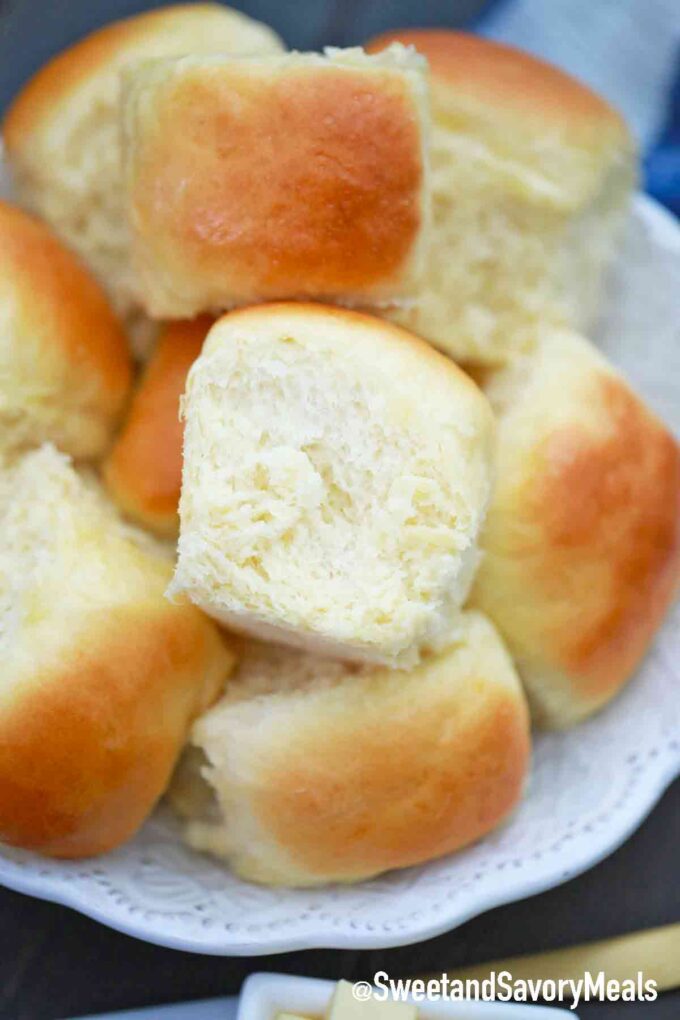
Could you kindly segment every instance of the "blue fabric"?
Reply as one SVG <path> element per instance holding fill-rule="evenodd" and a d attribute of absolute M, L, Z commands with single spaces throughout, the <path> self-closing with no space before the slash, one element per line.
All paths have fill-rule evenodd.
<path fill-rule="evenodd" d="M 469 28 L 491 39 L 517 46 L 563 68 L 601 94 L 624 114 L 641 147 L 645 186 L 655 198 L 680 216 L 680 0 L 549 0 L 488 0 L 478 16 L 467 24 Z"/>
<path fill-rule="evenodd" d="M 513 3 L 513 0 L 486 0 L 486 2 L 478 13 L 469 23 L 465 28 L 472 32 L 483 32 L 487 23 L 497 15 L 500 9 L 506 5 Z"/>
<path fill-rule="evenodd" d="M 680 217 L 680 51 L 677 58 L 674 81 L 669 99 L 667 120 L 665 127 L 657 144 L 648 155 L 644 163 L 645 183 L 646 188 L 651 195 L 664 204 Z"/>

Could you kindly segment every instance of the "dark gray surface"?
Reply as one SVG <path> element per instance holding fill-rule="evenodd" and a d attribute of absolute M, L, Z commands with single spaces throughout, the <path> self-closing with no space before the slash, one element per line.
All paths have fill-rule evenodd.
<path fill-rule="evenodd" d="M 0 889 L 0 1020 L 53 1020 L 96 1012 L 235 993 L 245 977 L 254 970 L 266 969 L 333 978 L 369 978 L 380 968 L 395 976 L 440 970 L 500 957 L 562 946 L 680 920 L 680 783 L 675 784 L 640 831 L 614 856 L 584 876 L 543 895 L 487 913 L 450 934 L 423 944 L 386 952 L 341 952 L 317 951 L 257 959 L 221 959 L 193 956 L 150 946 L 108 930 L 66 909 Z M 238 7 L 274 25 L 290 45 L 305 49 L 327 43 L 352 44 L 379 30 L 411 24 L 457 26 L 482 5 L 481 0 L 328 0 L 240 0 Z M 21 82 L 50 55 L 98 24 L 155 5 L 138 0 L 0 0 L 0 108 L 4 106 Z M 651 1005 L 589 1005 L 578 1009 L 583 1020 L 679 1020 L 680 992 Z"/>
<path fill-rule="evenodd" d="M 469 23 L 470 18 L 486 5 L 485 0 L 352 0 L 234 0 L 233 6 L 252 16 L 268 23 L 281 34 L 289 46 L 301 49 L 317 48 L 323 45 L 354 45 L 383 30 L 411 25 L 459 27 Z M 112 20 L 165 4 L 160 0 L 0 0 L 0 109 L 4 108 L 21 84 L 49 57 L 91 30 Z"/>
<path fill-rule="evenodd" d="M 353 952 L 320 950 L 249 959 L 201 957 L 147 945 L 109 930 L 65 908 L 0 890 L 0 1020 L 44 1020 L 236 993 L 245 977 L 256 970 L 280 971 L 328 978 L 369 979 L 380 969 L 395 977 L 442 970 L 507 956 L 540 951 L 680 921 L 680 887 L 678 869 L 680 838 L 680 780 L 670 789 L 642 828 L 613 856 L 584 875 L 550 892 L 486 913 L 453 932 L 422 944 L 387 951 Z M 680 994 L 667 994 L 654 1004 L 593 1004 L 578 1008 L 583 1020 L 679 1020 Z"/>

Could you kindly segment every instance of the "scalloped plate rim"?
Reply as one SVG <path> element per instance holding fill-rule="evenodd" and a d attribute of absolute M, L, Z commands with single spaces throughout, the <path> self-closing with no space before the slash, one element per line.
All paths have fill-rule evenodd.
<path fill-rule="evenodd" d="M 332 919 L 290 919 L 280 923 L 280 930 L 270 934 L 261 929 L 250 937 L 227 931 L 220 934 L 206 930 L 205 938 L 195 932 L 185 935 L 163 930 L 162 922 L 155 925 L 131 910 L 110 909 L 91 901 L 86 886 L 80 888 L 77 876 L 66 884 L 57 878 L 33 873 L 20 862 L 3 856 L 0 845 L 0 884 L 15 891 L 71 908 L 117 931 L 163 947 L 214 956 L 255 956 L 315 948 L 342 949 L 368 949 L 391 948 L 425 940 L 444 933 L 489 910 L 543 892 L 573 878 L 594 866 L 621 846 L 648 815 L 670 784 L 680 773 L 680 744 L 672 740 L 665 754 L 657 761 L 650 760 L 641 784 L 620 807 L 613 821 L 607 819 L 598 835 L 575 851 L 557 852 L 553 858 L 529 876 L 516 876 L 502 888 L 492 883 L 485 891 L 469 884 L 454 905 L 445 894 L 425 908 L 426 918 L 408 916 L 382 925 L 376 921 L 375 930 L 357 931 L 348 920 L 343 930 L 337 930 Z M 668 242 L 680 252 L 680 229 L 674 217 L 647 195 L 637 193 L 634 206 L 642 216 L 662 229 Z M 0 178 L 2 174 L 2 150 L 0 141 Z M 27 864 L 40 857 L 27 855 Z"/>
<path fill-rule="evenodd" d="M 424 941 L 452 930 L 486 911 L 536 895 L 567 882 L 595 866 L 625 843 L 651 812 L 672 782 L 680 775 L 680 755 L 677 762 L 670 761 L 659 773 L 653 788 L 643 797 L 638 795 L 643 804 L 636 808 L 636 800 L 630 801 L 630 810 L 615 833 L 609 828 L 607 838 L 594 850 L 584 852 L 577 861 L 568 867 L 562 864 L 556 870 L 560 874 L 518 883 L 504 894 L 490 889 L 485 896 L 479 895 L 461 909 L 442 912 L 442 916 L 433 922 L 417 925 L 394 937 L 383 930 L 358 936 L 355 932 L 332 935 L 329 926 L 306 926 L 303 933 L 270 938 L 259 934 L 252 941 L 224 938 L 204 942 L 194 937 L 164 934 L 157 929 L 110 914 L 88 903 L 87 898 L 74 891 L 72 895 L 48 881 L 31 876 L 22 880 L 20 869 L 8 875 L 5 870 L 8 860 L 0 858 L 0 884 L 14 891 L 70 908 L 116 931 L 165 948 L 213 956 L 264 956 L 311 949 L 389 949 Z"/>

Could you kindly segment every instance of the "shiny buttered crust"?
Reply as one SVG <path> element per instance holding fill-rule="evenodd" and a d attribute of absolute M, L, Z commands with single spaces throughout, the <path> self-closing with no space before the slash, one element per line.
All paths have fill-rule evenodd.
<path fill-rule="evenodd" d="M 234 661 L 213 624 L 191 607 L 171 606 L 163 595 L 172 568 L 161 548 L 123 526 L 93 481 L 82 479 L 53 447 L 43 447 L 0 472 L 0 657 L 4 668 L 0 704 L 0 841 L 59 857 L 80 857 L 107 851 L 132 835 L 150 812 L 167 783 L 191 721 L 216 699 Z"/>
<path fill-rule="evenodd" d="M 357 49 L 243 59 L 195 56 L 151 62 L 128 69 L 124 94 L 124 163 L 134 271 L 142 304 L 153 317 L 187 317 L 255 301 L 294 297 L 340 299 L 347 303 L 378 304 L 412 294 L 422 266 L 429 217 L 426 145 L 429 112 L 424 60 L 399 45 L 374 58 Z"/>
<path fill-rule="evenodd" d="M 38 220 L 0 200 L 0 452 L 12 452 L 50 440 L 77 458 L 91 458 L 102 454 L 109 443 L 131 382 L 131 369 L 126 339 L 101 289 L 73 255 Z"/>
<path fill-rule="evenodd" d="M 530 346 L 537 322 L 550 321 L 587 329 L 599 309 L 602 273 L 612 257 L 636 176 L 635 145 L 620 115 L 589 89 L 561 71 L 521 51 L 473 36 L 445 30 L 406 30 L 379 37 L 366 47 L 376 52 L 397 41 L 413 46 L 427 58 L 430 67 L 433 116 L 432 146 L 433 232 L 423 284 L 414 305 L 395 314 L 396 319 L 460 360 L 492 365 L 504 362 Z"/>
<path fill-rule="evenodd" d="M 481 614 L 467 612 L 460 617 L 453 645 L 407 672 L 344 665 L 265 645 L 247 644 L 224 698 L 194 725 L 191 739 L 196 749 L 181 765 L 171 789 L 171 799 L 187 820 L 186 837 L 192 846 L 225 859 L 246 879 L 273 885 L 308 886 L 337 881 L 350 882 L 447 854 L 480 838 L 502 821 L 518 802 L 527 772 L 530 749 L 528 710 L 510 659 L 495 631 Z"/>
<path fill-rule="evenodd" d="M 420 647 L 445 643 L 455 612 L 467 594 L 477 560 L 475 543 L 489 497 L 494 433 L 490 408 L 475 384 L 448 360 L 410 334 L 371 316 L 321 305 L 286 303 L 248 308 L 225 315 L 212 327 L 201 354 L 190 371 L 183 406 L 185 429 L 178 563 L 171 593 L 182 593 L 225 624 L 266 639 L 279 640 L 329 654 L 401 665 L 416 661 Z"/>
<path fill-rule="evenodd" d="M 164 326 L 133 399 L 121 432 L 104 466 L 104 478 L 111 494 L 123 512 L 132 519 L 162 536 L 169 537 L 176 535 L 178 528 L 178 506 L 181 486 L 183 429 L 179 414 L 180 398 L 183 394 L 189 369 L 200 353 L 207 333 L 213 320 L 205 316 L 194 320 L 171 323 Z"/>
<path fill-rule="evenodd" d="M 128 313 L 134 305 L 133 284 L 129 268 L 127 233 L 123 211 L 119 118 L 120 72 L 131 61 L 192 53 L 256 54 L 283 51 L 283 43 L 270 28 L 220 4 L 201 3 L 170 6 L 109 24 L 56 56 L 29 81 L 10 107 L 3 126 L 4 144 L 21 201 L 40 213 L 88 263 L 111 294 L 119 311 Z"/>
<path fill-rule="evenodd" d="M 494 621 L 506 640 L 525 683 L 537 723 L 558 728 L 575 723 L 605 704 L 631 675 L 646 650 L 676 590 L 680 566 L 680 458 L 676 440 L 595 350 L 575 334 L 545 331 L 533 358 L 493 376 L 487 389 L 500 421 L 497 484 L 481 541 L 484 550 L 471 601 Z"/>

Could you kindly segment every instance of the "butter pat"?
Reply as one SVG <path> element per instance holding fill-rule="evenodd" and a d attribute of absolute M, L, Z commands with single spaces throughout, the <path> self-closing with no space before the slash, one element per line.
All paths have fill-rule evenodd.
<path fill-rule="evenodd" d="M 340 981 L 336 988 L 327 1015 L 327 1020 L 417 1020 L 417 1009 L 415 1005 L 403 1002 L 395 1002 L 391 1000 L 379 1001 L 372 996 L 365 999 L 357 999 L 354 994 L 353 985 L 345 981 Z"/>

